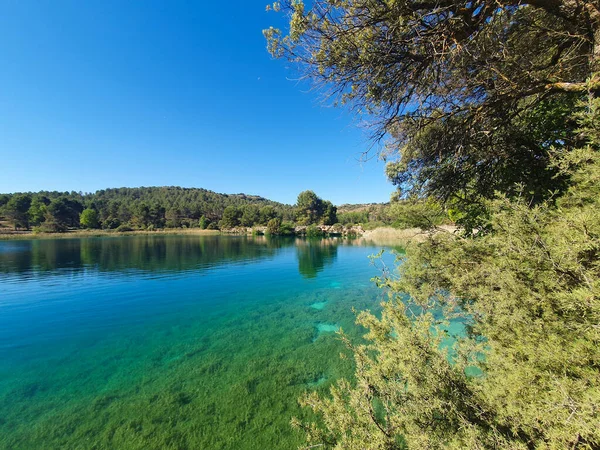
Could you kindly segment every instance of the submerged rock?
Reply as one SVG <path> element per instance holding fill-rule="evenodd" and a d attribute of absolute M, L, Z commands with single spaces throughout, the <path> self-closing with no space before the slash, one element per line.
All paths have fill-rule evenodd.
<path fill-rule="evenodd" d="M 326 305 L 329 302 L 325 301 L 321 301 L 310 304 L 310 307 L 315 309 L 318 310 L 323 310 Z"/>

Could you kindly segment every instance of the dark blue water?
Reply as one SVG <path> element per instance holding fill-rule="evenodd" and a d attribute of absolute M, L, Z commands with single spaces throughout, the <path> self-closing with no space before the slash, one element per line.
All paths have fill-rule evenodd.
<path fill-rule="evenodd" d="M 352 361 L 338 358 L 344 349 L 335 331 L 340 328 L 357 339 L 361 335 L 350 308 L 376 310 L 384 295 L 369 280 L 379 272 L 367 259 L 381 248 L 360 241 L 280 239 L 220 236 L 139 236 L 131 237 L 0 242 L 0 448 L 172 448 L 289 449 L 301 444 L 301 438 L 289 425 L 290 418 L 307 414 L 297 406 L 296 399 L 307 389 L 326 391 L 334 379 L 352 374 Z"/>

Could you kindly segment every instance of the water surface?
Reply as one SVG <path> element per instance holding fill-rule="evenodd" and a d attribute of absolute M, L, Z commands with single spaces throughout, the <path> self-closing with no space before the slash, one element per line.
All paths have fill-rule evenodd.
<path fill-rule="evenodd" d="M 367 259 L 380 248 L 359 241 L 279 239 L 219 236 L 137 236 L 0 242 L 0 447 L 5 449 L 64 448 L 291 449 L 301 444 L 301 437 L 289 427 L 290 417 L 308 414 L 297 407 L 296 399 L 306 390 L 326 391 L 337 378 L 352 374 L 351 361 L 338 358 L 343 348 L 335 332 L 341 327 L 352 336 L 361 336 L 350 308 L 376 309 L 383 294 L 369 280 L 379 272 Z"/>

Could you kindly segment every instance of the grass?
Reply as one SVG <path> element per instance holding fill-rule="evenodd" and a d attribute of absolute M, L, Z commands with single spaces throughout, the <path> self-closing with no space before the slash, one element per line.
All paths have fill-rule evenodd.
<path fill-rule="evenodd" d="M 27 232 L 22 232 L 6 231 L 6 229 L 0 231 L 0 240 L 19 240 L 42 239 L 66 239 L 75 238 L 119 236 L 157 235 L 217 235 L 221 233 L 217 230 L 187 229 L 165 229 L 158 231 L 148 231 L 140 230 L 121 232 L 109 230 L 74 230 L 63 233 Z"/>
<path fill-rule="evenodd" d="M 452 226 L 440 226 L 431 231 L 425 231 L 419 228 L 413 228 L 401 229 L 389 227 L 381 227 L 366 231 L 363 236 L 364 239 L 378 245 L 405 246 L 414 243 L 424 242 L 432 232 L 437 233 L 448 232 L 452 233 L 456 231 L 456 227 Z"/>

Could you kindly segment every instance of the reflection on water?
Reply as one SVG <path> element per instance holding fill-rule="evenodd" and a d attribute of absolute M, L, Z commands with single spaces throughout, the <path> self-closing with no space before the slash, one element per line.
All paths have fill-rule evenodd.
<path fill-rule="evenodd" d="M 313 239 L 298 243 L 296 247 L 297 251 L 299 272 L 306 278 L 315 278 L 319 272 L 323 270 L 324 266 L 333 262 L 337 256 L 337 246 L 339 241 L 336 239 L 329 239 L 315 240 Z"/>
<path fill-rule="evenodd" d="M 337 256 L 337 250 L 340 245 L 365 245 L 361 240 L 344 240 L 339 238 L 317 239 L 251 237 L 211 236 L 159 236 L 145 235 L 132 237 L 107 237 L 99 238 L 16 241 L 0 241 L 0 274 L 19 274 L 23 277 L 61 275 L 68 271 L 96 270 L 102 272 L 133 270 L 149 272 L 177 272 L 210 268 L 223 264 L 246 263 L 265 258 L 272 258 L 283 249 L 295 246 L 298 262 L 298 270 L 305 278 L 314 278 L 327 265 L 331 265 Z"/>
<path fill-rule="evenodd" d="M 263 236 L 187 236 L 165 235 L 160 236 L 144 235 L 142 236 L 107 237 L 76 239 L 49 239 L 22 241 L 0 241 L 0 278 L 2 274 L 26 278 L 38 276 L 64 275 L 66 271 L 76 272 L 91 270 L 103 272 L 134 270 L 146 272 L 169 272 L 196 271 L 231 263 L 246 263 L 266 258 L 273 258 L 283 249 L 295 246 L 299 273 L 306 278 L 313 278 L 327 266 L 335 261 L 339 246 L 368 246 L 372 244 L 359 239 L 350 240 L 338 238 L 318 239 L 284 238 L 271 238 Z"/>
<path fill-rule="evenodd" d="M 222 238 L 218 236 L 202 236 L 195 238 L 175 236 L 156 236 L 146 235 L 136 237 L 39 240 L 20 242 L 0 242 L 0 273 L 24 273 L 37 272 L 47 275 L 63 269 L 78 271 L 85 269 L 93 269 L 101 271 L 139 270 L 152 272 L 157 271 L 176 271 L 201 269 L 219 264 L 250 261 L 274 255 L 282 245 L 293 245 L 293 241 L 270 246 L 268 242 L 250 238 Z"/>

